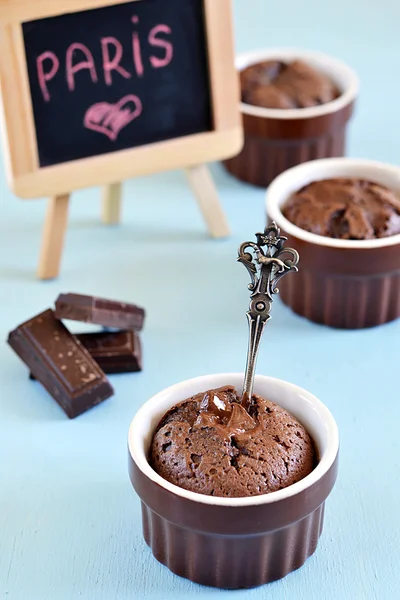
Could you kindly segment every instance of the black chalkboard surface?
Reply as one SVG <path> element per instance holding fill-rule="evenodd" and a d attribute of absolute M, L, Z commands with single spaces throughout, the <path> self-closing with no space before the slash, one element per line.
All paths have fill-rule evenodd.
<path fill-rule="evenodd" d="M 43 167 L 206 131 L 212 131 L 212 115 L 203 4 L 202 0 L 141 0 L 106 7 L 31 21 L 23 23 L 23 33 L 40 166 Z"/>

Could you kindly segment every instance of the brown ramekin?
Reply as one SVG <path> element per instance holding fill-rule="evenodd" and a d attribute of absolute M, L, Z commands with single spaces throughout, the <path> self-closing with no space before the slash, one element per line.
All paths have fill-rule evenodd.
<path fill-rule="evenodd" d="M 282 215 L 281 208 L 290 195 L 313 181 L 324 179 L 345 177 L 367 179 L 386 186 L 400 194 L 400 168 L 373 161 L 344 158 L 333 158 L 309 162 L 293 168 L 278 176 L 268 189 L 266 198 L 268 220 L 277 222 L 282 234 L 288 237 L 288 245 L 296 248 L 300 255 L 299 273 L 294 277 L 282 281 L 279 287 L 282 300 L 297 313 L 315 322 L 338 328 L 355 329 L 376 326 L 400 317 L 400 234 L 380 239 L 358 241 L 334 239 L 306 232 L 290 222 Z"/>
<path fill-rule="evenodd" d="M 173 572 L 200 584 L 229 589 L 254 587 L 281 578 L 301 566 L 315 550 L 322 530 L 325 501 L 332 489 L 336 479 L 339 441 L 336 423 L 328 409 L 312 394 L 290 383 L 261 375 L 256 376 L 254 391 L 281 405 L 299 419 L 312 436 L 317 447 L 319 459 L 317 467 L 304 479 L 282 490 L 268 494 L 243 498 L 225 498 L 203 495 L 185 490 L 166 481 L 151 468 L 147 460 L 147 454 L 154 430 L 165 412 L 175 404 L 197 393 L 228 384 L 241 388 L 244 374 L 218 374 L 195 378 L 178 384 L 162 391 L 143 405 L 132 422 L 129 433 L 129 470 L 132 483 L 142 502 L 143 534 L 155 557 Z"/>
<path fill-rule="evenodd" d="M 338 98 L 323 105 L 301 109 L 270 109 L 241 103 L 245 140 L 242 151 L 236 156 L 225 161 L 224 164 L 229 172 L 239 179 L 258 186 L 265 187 L 280 173 L 298 164 L 315 159 L 330 157 L 339 157 L 345 155 L 346 128 L 353 111 L 354 103 L 358 93 L 358 80 L 356 74 L 345 64 L 331 57 L 321 53 L 290 49 L 266 49 L 238 55 L 236 64 L 239 71 L 252 64 L 271 59 L 289 61 L 300 59 L 331 78 L 342 92 Z"/>

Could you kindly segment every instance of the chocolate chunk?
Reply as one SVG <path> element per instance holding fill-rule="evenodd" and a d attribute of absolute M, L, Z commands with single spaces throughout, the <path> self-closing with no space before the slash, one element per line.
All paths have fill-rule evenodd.
<path fill-rule="evenodd" d="M 139 337 L 134 331 L 126 330 L 128 331 L 110 332 L 102 332 L 79 334 L 75 337 L 83 344 L 105 373 L 137 372 L 142 370 L 142 363 L 141 346 Z"/>
<path fill-rule="evenodd" d="M 55 308 L 55 315 L 57 319 L 68 319 L 120 329 L 132 329 L 138 331 L 142 329 L 145 316 L 144 309 L 135 305 L 126 303 L 73 293 L 60 294 L 56 301 Z"/>
<path fill-rule="evenodd" d="M 104 373 L 86 349 L 75 336 L 71 334 L 63 324 L 56 319 L 53 310 L 49 309 L 22 324 L 9 334 L 8 343 L 22 360 L 30 369 L 34 377 L 42 384 L 71 419 L 113 395 L 113 390 Z"/>
<path fill-rule="evenodd" d="M 140 338 L 135 332 L 127 330 L 128 331 L 110 332 L 97 332 L 91 333 L 75 334 L 76 338 L 82 343 L 103 371 L 108 374 L 112 374 L 130 372 L 137 372 L 142 370 L 142 359 Z M 35 380 L 34 374 L 30 373 L 30 379 Z"/>

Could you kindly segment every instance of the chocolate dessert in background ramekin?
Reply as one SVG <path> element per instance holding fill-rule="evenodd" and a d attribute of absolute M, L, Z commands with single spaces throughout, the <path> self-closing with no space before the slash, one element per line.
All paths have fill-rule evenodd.
<path fill-rule="evenodd" d="M 400 234 L 400 197 L 385 186 L 365 179 L 349 178 L 337 178 L 315 181 L 305 186 L 289 198 L 282 209 L 284 216 L 295 225 L 306 231 L 320 235 L 339 239 L 358 240 L 376 239 L 393 235 Z"/>
<path fill-rule="evenodd" d="M 267 192 L 266 202 L 268 219 L 276 222 L 288 239 L 288 243 L 298 249 L 301 256 L 301 268 L 294 281 L 282 281 L 280 288 L 281 299 L 297 313 L 313 321 L 334 327 L 351 329 L 376 326 L 400 317 L 400 168 L 382 163 L 359 159 L 333 158 L 305 163 L 283 173 L 272 182 Z"/>
<path fill-rule="evenodd" d="M 259 107 L 279 109 L 291 109 L 306 108 L 321 105 L 334 100 L 340 96 L 341 92 L 332 80 L 324 74 L 300 60 L 285 62 L 278 60 L 269 60 L 250 65 L 240 72 L 241 92 L 242 102 Z"/>
<path fill-rule="evenodd" d="M 281 578 L 301 566 L 316 549 L 322 530 L 325 502 L 336 481 L 339 443 L 337 426 L 329 410 L 312 394 L 290 383 L 256 374 L 254 384 L 254 395 L 266 398 L 292 415 L 311 436 L 318 458 L 316 466 L 305 476 L 296 482 L 276 491 L 243 497 L 224 497 L 194 492 L 169 482 L 152 468 L 151 449 L 153 437 L 164 415 L 177 415 L 171 409 L 177 404 L 202 392 L 228 386 L 240 389 L 243 384 L 243 374 L 218 374 L 200 377 L 179 383 L 160 392 L 144 404 L 133 419 L 129 432 L 129 470 L 132 483 L 142 502 L 143 534 L 155 557 L 173 572 L 200 584 L 229 589 L 254 587 Z M 294 423 L 286 418 L 286 425 Z"/>
<path fill-rule="evenodd" d="M 352 69 L 340 61 L 321 53 L 290 49 L 266 49 L 238 55 L 236 62 L 242 85 L 242 100 L 241 107 L 245 136 L 244 147 L 238 155 L 223 162 L 228 171 L 239 179 L 266 188 L 272 180 L 283 171 L 300 163 L 319 158 L 343 156 L 345 152 L 346 127 L 353 111 L 354 103 L 358 94 L 358 79 Z M 257 68 L 252 74 L 249 67 L 269 62 L 277 77 L 266 77 L 262 66 L 258 83 L 254 83 L 257 73 Z M 272 79 L 278 80 L 278 85 L 269 87 L 268 92 L 263 85 Z M 288 68 L 285 76 L 285 65 L 293 65 Z"/>

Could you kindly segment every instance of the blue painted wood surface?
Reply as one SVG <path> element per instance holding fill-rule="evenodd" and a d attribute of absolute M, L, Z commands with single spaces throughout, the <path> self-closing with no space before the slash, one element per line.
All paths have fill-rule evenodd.
<path fill-rule="evenodd" d="M 194 585 L 173 575 L 153 559 L 141 536 L 140 507 L 127 477 L 126 438 L 129 423 L 138 407 L 153 393 L 174 382 L 203 373 L 244 369 L 246 343 L 247 273 L 235 262 L 238 243 L 252 236 L 264 223 L 264 192 L 236 182 L 217 165 L 213 169 L 234 234 L 228 241 L 210 241 L 181 171 L 125 182 L 123 225 L 107 229 L 99 224 L 98 189 L 74 193 L 61 279 L 41 284 L 34 277 L 45 206 L 44 201 L 20 202 L 6 188 L 3 169 L 0 173 L 0 337 L 4 340 L 10 328 L 51 305 L 58 292 L 78 291 L 135 301 L 149 310 L 144 337 L 144 373 L 113 376 L 116 395 L 104 404 L 71 422 L 39 385 L 28 380 L 26 369 L 3 342 L 0 346 L 0 596 L 1 600 L 130 600 L 209 599 L 231 595 L 238 600 L 265 598 L 272 600 L 392 600 L 400 597 L 400 521 L 399 516 L 400 470 L 400 395 L 398 377 L 400 362 L 400 321 L 364 332 L 335 331 L 312 324 L 292 314 L 277 300 L 261 351 L 258 371 L 290 380 L 312 391 L 328 405 L 338 421 L 341 437 L 340 477 L 327 505 L 325 529 L 317 552 L 300 570 L 280 582 L 251 591 L 225 592 Z M 395 0 L 275 2 L 235 0 L 235 19 L 238 51 L 267 46 L 294 46 L 325 51 L 349 62 L 361 75 L 362 93 L 350 131 L 349 155 L 400 163 L 400 36 L 400 4 Z"/>

